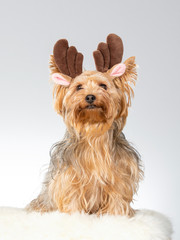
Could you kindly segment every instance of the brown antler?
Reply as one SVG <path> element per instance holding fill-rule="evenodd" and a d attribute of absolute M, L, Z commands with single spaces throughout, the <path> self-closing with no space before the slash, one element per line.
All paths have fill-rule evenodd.
<path fill-rule="evenodd" d="M 123 54 L 123 43 L 120 37 L 115 34 L 109 34 L 107 37 L 107 43 L 102 43 L 104 42 L 99 43 L 97 50 L 93 52 L 93 54 L 97 71 L 104 72 L 105 72 L 116 64 L 121 62 Z"/>
<path fill-rule="evenodd" d="M 81 74 L 82 72 L 82 68 L 83 56 L 81 53 L 77 52 L 76 48 L 73 46 L 69 47 L 68 45 L 68 41 L 66 39 L 62 39 L 58 41 L 55 43 L 53 52 L 54 58 L 54 60 L 60 72 L 73 78 Z"/>

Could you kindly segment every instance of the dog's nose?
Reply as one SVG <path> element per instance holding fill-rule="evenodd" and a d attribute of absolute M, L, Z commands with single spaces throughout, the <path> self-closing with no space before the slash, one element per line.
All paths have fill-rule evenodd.
<path fill-rule="evenodd" d="M 94 102 L 96 98 L 94 95 L 87 95 L 85 99 L 87 103 L 91 103 L 90 104 Z"/>

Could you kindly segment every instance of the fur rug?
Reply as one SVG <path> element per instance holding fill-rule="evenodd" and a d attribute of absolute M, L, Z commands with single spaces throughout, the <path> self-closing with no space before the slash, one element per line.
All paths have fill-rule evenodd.
<path fill-rule="evenodd" d="M 170 240 L 172 232 L 172 227 L 170 222 L 163 214 L 148 210 L 139 210 L 134 217 L 130 219 L 126 217 L 104 215 L 99 218 L 94 215 L 81 214 L 77 213 L 70 215 L 63 213 L 55 212 L 42 214 L 36 213 L 26 213 L 23 209 L 0 207 L 0 240 L 72 240 Z"/>

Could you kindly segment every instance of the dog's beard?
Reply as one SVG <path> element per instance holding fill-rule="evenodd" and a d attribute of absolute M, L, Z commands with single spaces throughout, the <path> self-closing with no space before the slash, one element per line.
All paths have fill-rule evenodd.
<path fill-rule="evenodd" d="M 96 105 L 89 105 L 84 108 L 80 108 L 76 110 L 75 115 L 76 122 L 81 122 L 83 124 L 89 123 L 90 124 L 101 123 L 106 122 L 106 116 L 104 108 Z"/>
<path fill-rule="evenodd" d="M 101 135 L 108 130 L 111 126 L 113 122 L 115 113 L 114 113 L 113 109 L 109 103 L 106 104 L 102 102 L 96 102 L 96 104 L 83 104 L 81 103 L 66 111 L 66 115 L 65 120 L 66 118 L 66 124 L 68 125 L 75 130 L 78 134 L 87 136 L 88 135 L 92 135 L 90 136 L 97 135 L 95 136 Z"/>

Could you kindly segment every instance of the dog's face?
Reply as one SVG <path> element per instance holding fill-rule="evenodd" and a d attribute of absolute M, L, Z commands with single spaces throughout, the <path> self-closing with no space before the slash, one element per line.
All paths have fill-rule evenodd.
<path fill-rule="evenodd" d="M 88 71 L 82 72 L 83 55 L 73 46 L 69 47 L 67 40 L 63 39 L 56 42 L 51 59 L 50 65 L 51 73 L 51 77 L 55 84 L 54 90 L 55 102 L 55 110 L 62 115 L 69 130 L 73 129 L 77 133 L 82 135 L 85 134 L 96 135 L 101 134 L 108 130 L 112 125 L 115 120 L 119 130 L 122 130 L 125 124 L 131 97 L 133 91 L 130 84 L 135 82 L 137 76 L 136 69 L 135 58 L 132 57 L 121 63 L 123 52 L 123 44 L 121 38 L 114 34 L 109 34 L 107 37 L 107 43 L 100 43 L 96 51 L 93 52 L 95 62 L 97 71 Z"/>
<path fill-rule="evenodd" d="M 120 91 L 116 87 L 107 74 L 100 73 L 96 71 L 86 71 L 79 76 L 74 79 L 70 85 L 68 90 L 64 97 L 62 105 L 62 113 L 65 120 L 67 124 L 69 124 L 74 128 L 81 132 L 84 130 L 93 132 L 93 125 L 96 129 L 96 131 L 104 131 L 107 127 L 112 125 L 112 123 L 122 110 L 123 106 L 121 99 L 122 99 L 122 95 Z"/>
<path fill-rule="evenodd" d="M 114 121 L 120 121 L 123 129 L 127 115 L 129 103 L 129 98 L 132 90 L 128 84 L 128 80 L 133 80 L 131 74 L 134 67 L 135 67 L 134 58 L 129 58 L 125 63 L 120 65 L 124 68 L 122 75 L 122 69 L 119 77 L 113 75 L 116 66 L 104 73 L 96 71 L 86 71 L 73 79 L 70 78 L 62 74 L 54 73 L 52 77 L 55 83 L 55 107 L 56 111 L 62 115 L 67 126 L 74 129 L 79 133 L 83 134 L 101 134 L 108 130 L 112 125 Z"/>

